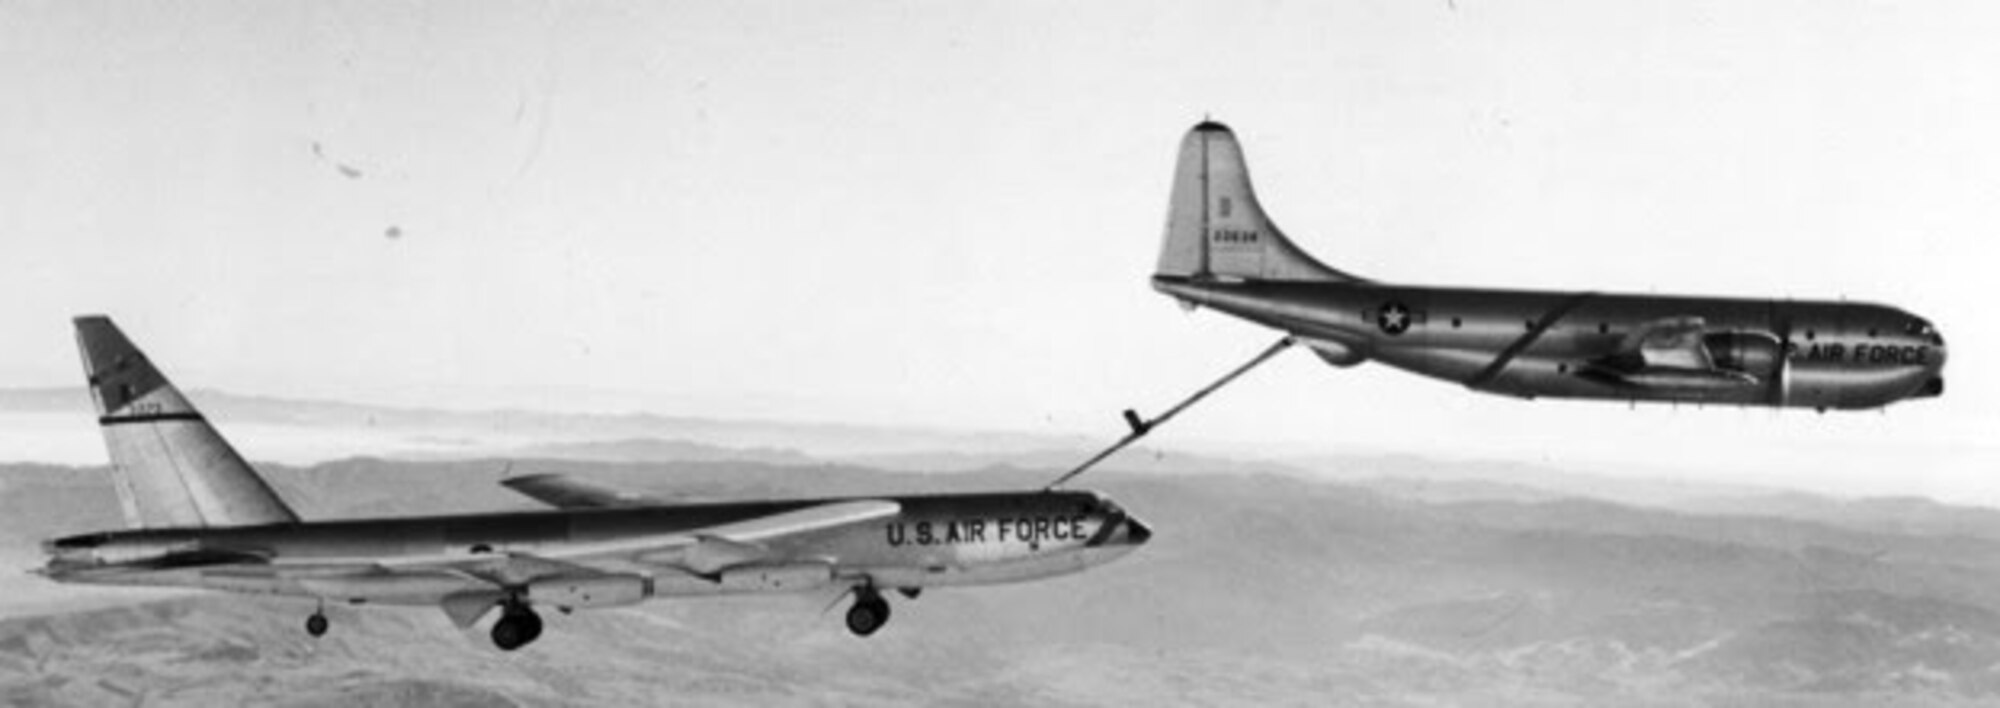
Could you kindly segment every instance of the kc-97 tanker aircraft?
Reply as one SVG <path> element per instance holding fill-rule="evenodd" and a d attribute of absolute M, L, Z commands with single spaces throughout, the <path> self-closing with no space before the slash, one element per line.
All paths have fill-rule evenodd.
<path fill-rule="evenodd" d="M 468 629 L 498 607 L 490 638 L 502 650 L 519 649 L 543 631 L 536 607 L 569 610 L 632 605 L 654 597 L 844 589 L 854 597 L 845 622 L 854 635 L 870 636 L 889 619 L 886 589 L 914 599 L 923 588 L 1023 581 L 1076 572 L 1123 556 L 1151 538 L 1149 528 L 1100 493 L 1065 490 L 674 505 L 557 475 L 518 476 L 502 483 L 557 510 L 402 518 L 302 521 L 107 317 L 76 318 L 77 337 L 111 461 L 110 473 L 130 529 L 60 538 L 43 544 L 51 558 L 40 572 L 58 582 L 183 587 L 311 598 L 321 603 L 305 625 L 314 637 L 326 633 L 325 601 L 440 607 L 457 626 Z"/>
<path fill-rule="evenodd" d="M 1205 120 L 1187 133 L 1180 147 L 1164 237 L 1152 286 L 1188 307 L 1203 306 L 1284 331 L 1334 366 L 1348 367 L 1372 360 L 1484 392 L 1517 396 L 1847 409 L 1878 408 L 1900 400 L 1941 396 L 1946 349 L 1941 333 L 1927 320 L 1892 307 L 1854 302 L 1711 298 L 1414 286 L 1373 281 L 1327 266 L 1292 243 L 1265 214 L 1252 189 L 1241 146 L 1229 127 Z"/>

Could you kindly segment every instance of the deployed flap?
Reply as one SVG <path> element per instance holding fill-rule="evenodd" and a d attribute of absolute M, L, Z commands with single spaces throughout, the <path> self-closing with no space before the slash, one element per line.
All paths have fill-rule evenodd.
<path fill-rule="evenodd" d="M 729 567 L 752 563 L 768 557 L 771 551 L 763 544 L 742 542 L 713 536 L 704 536 L 694 545 L 686 549 L 679 564 L 691 571 L 703 575 L 711 575 Z"/>
<path fill-rule="evenodd" d="M 506 598 L 506 594 L 498 591 L 468 591 L 450 594 L 440 600 L 440 608 L 458 629 L 465 629 L 474 625 L 485 615 Z"/>
<path fill-rule="evenodd" d="M 513 477 L 502 481 L 502 485 L 522 494 L 557 508 L 568 509 L 618 508 L 662 505 L 669 502 L 658 498 L 583 481 L 557 472 Z"/>
<path fill-rule="evenodd" d="M 455 570 L 503 587 L 518 586 L 542 578 L 570 575 L 593 575 L 601 572 L 596 569 L 533 553 L 510 552 L 501 554 L 491 554 L 476 559 L 453 564 Z"/>
<path fill-rule="evenodd" d="M 567 575 L 591 575 L 606 572 L 602 569 L 570 561 L 576 554 L 508 552 L 466 554 L 458 553 L 421 556 L 400 556 L 372 561 L 371 565 L 381 573 L 419 573 L 435 571 L 446 572 L 494 586 L 511 587 L 547 577 Z"/>
<path fill-rule="evenodd" d="M 377 602 L 404 602 L 445 596 L 454 593 L 486 589 L 486 585 L 479 580 L 444 569 L 412 569 L 396 570 L 375 568 L 339 575 L 313 575 L 296 579 L 297 584 L 309 594 L 321 597 L 360 599 Z"/>

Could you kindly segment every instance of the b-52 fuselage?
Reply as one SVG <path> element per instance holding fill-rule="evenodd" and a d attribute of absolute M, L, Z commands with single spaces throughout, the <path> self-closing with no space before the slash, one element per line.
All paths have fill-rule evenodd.
<path fill-rule="evenodd" d="M 871 635 L 889 619 L 886 589 L 914 598 L 923 588 L 1023 581 L 1074 572 L 1116 559 L 1148 541 L 1152 531 L 1114 502 L 1095 492 L 1058 490 L 689 504 L 675 504 L 556 475 L 522 475 L 502 484 L 558 510 L 426 517 L 302 521 L 107 318 L 82 317 L 75 324 L 110 455 L 112 478 L 131 529 L 84 534 L 44 542 L 50 559 L 41 574 L 64 583 L 187 587 L 301 597 L 333 602 L 439 606 L 459 627 L 469 627 L 498 607 L 490 635 L 497 646 L 510 651 L 535 640 L 543 628 L 535 607 L 569 610 L 631 605 L 651 598 L 753 592 L 847 591 L 855 597 L 845 621 L 855 635 Z M 306 627 L 316 637 L 329 629 L 324 612 L 314 612 Z"/>
<path fill-rule="evenodd" d="M 1488 392 L 1516 396 L 1852 409 L 1878 408 L 1902 399 L 1941 396 L 1946 349 L 1941 333 L 1927 320 L 1892 307 L 1858 302 L 1802 301 L 1412 286 L 1371 281 L 1328 267 L 1293 244 L 1265 215 L 1252 190 L 1240 145 L 1227 127 L 1207 121 L 1192 129 L 1182 143 L 1163 246 L 1152 287 L 1190 306 L 1207 307 L 1290 333 L 1335 366 L 1351 366 L 1370 360 Z"/>

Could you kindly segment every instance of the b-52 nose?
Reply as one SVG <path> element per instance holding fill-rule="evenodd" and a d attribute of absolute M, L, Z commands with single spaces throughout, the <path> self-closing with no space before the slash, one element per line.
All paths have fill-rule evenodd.
<path fill-rule="evenodd" d="M 1148 526 L 1134 517 L 1119 511 L 1110 515 L 1092 538 L 1086 543 L 1086 547 L 1116 552 L 1119 556 L 1144 544 L 1152 537 L 1152 531 Z"/>
<path fill-rule="evenodd" d="M 1148 526 L 1134 517 L 1127 516 L 1115 536 L 1111 539 L 1111 543 L 1118 545 L 1137 546 L 1145 544 L 1152 537 L 1152 532 Z"/>
<path fill-rule="evenodd" d="M 1947 356 L 1947 350 L 1941 332 L 1927 325 L 1924 329 L 1928 330 L 1928 338 L 1933 347 L 1928 363 L 1929 377 L 1918 391 L 1913 395 L 1917 398 L 1932 398 L 1942 396 L 1945 389 L 1945 383 L 1942 373 Z"/>
<path fill-rule="evenodd" d="M 1146 543 L 1152 535 L 1150 528 L 1135 518 L 1127 518 L 1126 542 L 1134 546 Z"/>

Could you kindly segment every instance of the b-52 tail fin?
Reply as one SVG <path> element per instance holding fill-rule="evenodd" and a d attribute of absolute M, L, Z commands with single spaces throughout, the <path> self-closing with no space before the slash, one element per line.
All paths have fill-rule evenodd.
<path fill-rule="evenodd" d="M 111 461 L 110 472 L 129 525 L 133 528 L 254 525 L 298 522 L 294 513 L 108 317 L 83 315 L 74 320 L 79 347 Z"/>
<path fill-rule="evenodd" d="M 1363 280 L 1327 266 L 1293 244 L 1266 215 L 1253 191 L 1241 147 L 1231 130 L 1218 122 L 1204 121 L 1190 130 L 1181 144 L 1161 251 L 1155 275 L 1181 278 L 1286 281 L 1351 282 Z"/>

